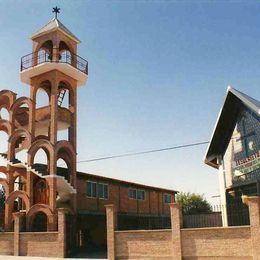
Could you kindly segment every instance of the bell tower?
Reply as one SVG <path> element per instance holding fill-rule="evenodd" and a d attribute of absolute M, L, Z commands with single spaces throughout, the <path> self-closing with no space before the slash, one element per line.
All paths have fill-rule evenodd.
<path fill-rule="evenodd" d="M 21 69 L 20 73 L 21 81 L 30 86 L 30 92 L 31 106 L 28 112 L 28 124 L 24 126 L 30 134 L 32 139 L 30 147 L 28 150 L 28 159 L 27 163 L 28 167 L 36 172 L 40 173 L 46 180 L 48 187 L 48 200 L 50 209 L 55 212 L 58 207 L 64 207 L 64 205 L 72 210 L 76 210 L 76 162 L 77 140 L 77 88 L 85 84 L 88 77 L 88 62 L 77 55 L 77 46 L 80 42 L 78 38 L 67 29 L 58 19 L 59 8 L 54 8 L 55 16 L 51 21 L 31 36 L 32 44 L 32 53 L 21 58 Z M 47 153 L 48 163 L 47 168 L 43 170 L 34 165 L 34 158 L 38 149 L 42 149 Z M 47 94 L 49 101 L 47 106 L 38 107 L 37 92 L 42 90 Z M 61 159 L 66 163 L 67 171 L 57 166 L 57 160 Z M 58 135 L 59 131 L 67 132 L 67 136 L 66 140 L 58 140 Z M 68 102 L 64 106 L 64 98 L 67 94 Z M 8 159 L 11 160 L 12 155 L 10 154 Z"/>

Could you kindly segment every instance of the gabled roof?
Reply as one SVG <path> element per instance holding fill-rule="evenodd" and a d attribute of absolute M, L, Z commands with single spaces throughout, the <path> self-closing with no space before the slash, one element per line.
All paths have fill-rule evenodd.
<path fill-rule="evenodd" d="M 80 43 L 80 41 L 74 34 L 70 32 L 70 30 L 65 27 L 57 18 L 54 18 L 43 27 L 32 35 L 31 38 L 32 40 L 35 39 L 35 38 L 51 32 L 54 31 L 59 30 L 64 33 L 70 38 L 74 40 L 76 43 Z"/>
<path fill-rule="evenodd" d="M 218 168 L 217 157 L 224 154 L 227 148 L 234 129 L 237 122 L 237 118 L 242 107 L 246 107 L 249 109 L 259 117 L 260 115 L 260 102 L 233 88 L 228 87 L 227 92 L 224 103 L 220 111 L 213 133 L 205 156 L 204 161 L 207 164 L 216 168 Z"/>

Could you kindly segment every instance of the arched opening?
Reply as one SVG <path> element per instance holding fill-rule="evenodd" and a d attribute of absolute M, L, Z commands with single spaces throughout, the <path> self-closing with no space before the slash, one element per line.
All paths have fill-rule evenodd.
<path fill-rule="evenodd" d="M 49 157 L 48 151 L 46 151 L 42 148 L 40 148 L 36 153 L 33 160 L 32 168 L 37 171 L 41 174 L 44 175 L 48 175 L 49 173 L 49 164 L 48 155 Z"/>
<path fill-rule="evenodd" d="M 57 175 L 62 176 L 69 182 L 70 180 L 70 173 L 69 169 L 70 169 L 69 165 L 64 159 L 60 158 L 57 161 L 57 167 L 56 169 Z"/>
<path fill-rule="evenodd" d="M 59 62 L 61 63 L 65 63 L 72 64 L 72 54 L 70 49 L 67 44 L 63 41 L 61 41 L 59 45 Z"/>
<path fill-rule="evenodd" d="M 26 182 L 24 178 L 20 176 L 17 176 L 14 181 L 14 183 L 13 190 L 16 191 L 24 191 L 25 189 Z"/>
<path fill-rule="evenodd" d="M 23 178 L 19 176 L 15 178 L 13 185 L 13 190 L 16 191 L 24 191 L 25 189 L 25 183 L 26 185 L 24 178 Z M 17 211 L 21 210 L 25 208 L 24 203 L 21 197 L 17 197 L 14 201 L 14 211 Z"/>
<path fill-rule="evenodd" d="M 47 186 L 46 181 L 42 179 L 39 179 L 35 181 L 34 188 L 34 203 L 37 204 L 47 204 Z"/>
<path fill-rule="evenodd" d="M 0 117 L 1 119 L 9 121 L 9 113 L 7 109 L 3 107 L 0 109 Z"/>
<path fill-rule="evenodd" d="M 48 62 L 52 61 L 53 55 L 52 50 L 53 52 L 53 44 L 51 40 L 46 41 L 43 45 L 42 43 L 42 46 L 40 48 L 37 53 L 37 64 L 42 64 L 40 63 Z"/>
<path fill-rule="evenodd" d="M 46 80 L 47 81 L 42 82 L 40 86 L 37 90 L 36 95 L 36 108 L 44 107 L 49 106 L 50 100 L 51 85 L 50 81 Z"/>
<path fill-rule="evenodd" d="M 0 131 L 0 153 L 3 154 L 7 154 L 8 148 L 8 141 L 9 137 L 7 133 L 4 131 Z"/>
<path fill-rule="evenodd" d="M 16 162 L 25 162 L 23 163 L 27 162 L 28 153 L 27 155 L 27 153 L 28 149 L 24 149 L 23 147 L 23 143 L 27 141 L 25 135 L 22 135 L 16 140 L 15 145 L 15 156 Z"/>
<path fill-rule="evenodd" d="M 15 108 L 13 112 L 13 121 L 16 127 L 27 126 L 28 126 L 29 122 L 29 105 L 26 103 L 22 103 L 18 106 L 20 107 Z"/>
<path fill-rule="evenodd" d="M 35 214 L 32 225 L 32 231 L 35 232 L 46 232 L 47 230 L 48 223 L 48 219 L 45 213 L 41 212 L 39 212 Z"/>

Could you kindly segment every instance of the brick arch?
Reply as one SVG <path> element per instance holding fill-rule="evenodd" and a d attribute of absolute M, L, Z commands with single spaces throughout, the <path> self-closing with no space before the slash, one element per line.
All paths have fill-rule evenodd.
<path fill-rule="evenodd" d="M 57 143 L 55 147 L 56 157 L 56 163 L 57 165 L 57 161 L 60 159 L 64 160 L 67 166 L 67 172 L 63 173 L 65 174 L 64 176 L 66 180 L 72 183 L 72 179 L 69 173 L 75 173 L 76 169 L 75 170 L 76 157 L 76 153 L 71 143 L 65 140 L 57 142 Z"/>
<path fill-rule="evenodd" d="M 55 154 L 54 148 L 52 144 L 51 144 L 49 140 L 44 139 L 40 139 L 33 142 L 33 143 L 28 151 L 28 163 L 30 167 L 33 164 L 34 160 L 34 158 L 38 150 L 43 149 L 45 152 L 49 161 L 50 161 L 51 158 L 54 158 Z"/>
<path fill-rule="evenodd" d="M 50 78 L 46 76 L 46 78 L 42 79 L 39 80 L 33 90 L 33 97 L 36 103 L 37 101 L 37 93 L 42 90 L 43 91 L 47 94 L 49 100 L 48 101 L 48 105 L 50 104 L 51 94 L 51 89 L 53 84 L 50 79 Z"/>
<path fill-rule="evenodd" d="M 68 141 L 62 140 L 63 141 L 58 141 L 56 145 L 55 146 L 55 151 L 57 158 L 59 154 L 63 152 L 68 154 L 74 157 L 76 154 L 76 152 L 72 144 Z"/>
<path fill-rule="evenodd" d="M 2 119 L 0 119 L 0 131 L 4 131 L 6 134 L 10 136 L 12 132 L 12 125 L 10 121 Z"/>
<path fill-rule="evenodd" d="M 14 191 L 10 193 L 8 197 L 7 196 L 5 203 L 6 201 L 6 204 L 10 206 L 11 204 L 10 210 L 12 213 L 13 209 L 13 203 L 17 198 L 21 198 L 25 204 L 26 210 L 27 213 L 30 207 L 30 203 L 29 198 L 25 191 L 16 190 L 18 191 Z"/>
<path fill-rule="evenodd" d="M 23 149 L 29 149 L 29 148 L 31 144 L 32 137 L 29 131 L 23 128 L 19 128 L 18 130 L 17 128 L 9 138 L 8 143 L 9 141 L 9 160 L 11 160 L 15 158 L 15 154 L 16 144 L 17 140 L 22 137 L 25 137 L 25 139 L 23 142 Z"/>
<path fill-rule="evenodd" d="M 55 226 L 55 216 L 49 206 L 44 204 L 36 204 L 32 206 L 27 213 L 27 230 L 32 230 L 32 226 L 37 213 L 44 213 L 47 217 L 47 230 L 49 231 L 53 231 Z"/>
<path fill-rule="evenodd" d="M 12 181 L 11 179 L 9 185 L 13 187 L 12 188 L 13 192 L 15 189 L 15 182 L 18 177 L 21 179 L 19 180 L 25 184 L 25 188 L 24 186 L 22 190 L 18 189 L 21 190 L 21 191 L 24 190 L 26 190 L 27 182 L 26 174 L 20 174 L 16 172 L 13 174 L 13 176 Z"/>
<path fill-rule="evenodd" d="M 48 136 L 43 135 L 40 135 L 36 136 L 33 140 L 34 142 L 38 140 L 45 139 L 43 140 L 48 140 L 49 141 L 50 140 Z"/>
<path fill-rule="evenodd" d="M 27 104 L 30 110 L 32 108 L 33 102 L 30 98 L 26 97 L 21 97 L 17 99 L 12 105 L 10 109 L 13 115 L 19 107 L 24 104 Z"/>
<path fill-rule="evenodd" d="M 17 94 L 9 90 L 3 90 L 1 91 L 0 92 L 0 109 L 4 107 L 5 108 L 9 111 L 10 111 L 10 107 L 11 107 L 16 98 L 16 96 Z"/>

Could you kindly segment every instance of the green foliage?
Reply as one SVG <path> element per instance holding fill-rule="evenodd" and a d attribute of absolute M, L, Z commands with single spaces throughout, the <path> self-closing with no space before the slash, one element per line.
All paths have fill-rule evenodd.
<path fill-rule="evenodd" d="M 186 192 L 179 192 L 176 197 L 176 201 L 182 205 L 182 208 L 183 214 L 196 214 L 207 213 L 212 212 L 212 208 L 209 202 L 205 199 L 203 195 L 194 193 L 188 193 L 190 192 L 184 193 Z"/>
<path fill-rule="evenodd" d="M 4 210 L 5 206 L 5 194 L 4 190 L 0 185 L 0 211 Z"/>

